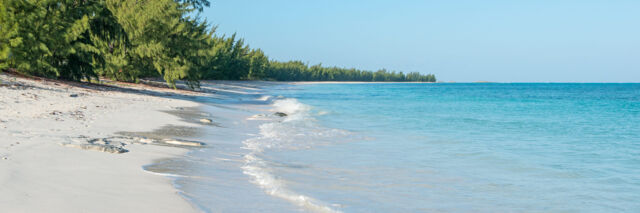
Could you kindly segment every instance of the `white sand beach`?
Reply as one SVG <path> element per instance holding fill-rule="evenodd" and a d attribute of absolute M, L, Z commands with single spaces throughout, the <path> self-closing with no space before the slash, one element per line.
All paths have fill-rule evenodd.
<path fill-rule="evenodd" d="M 177 147 L 144 144 L 132 138 L 118 138 L 117 131 L 151 131 L 166 125 L 195 126 L 195 124 L 182 121 L 176 116 L 160 111 L 184 107 L 194 107 L 199 105 L 194 102 L 173 97 L 178 91 L 127 84 L 127 89 L 60 82 L 55 81 L 17 77 L 5 73 L 0 75 L 0 179 L 0 212 L 191 212 L 198 211 L 187 202 L 171 184 L 170 178 L 144 171 L 142 166 L 151 163 L 157 159 L 180 156 L 188 150 Z M 121 154 L 102 151 L 126 150 Z M 79 148 L 89 146 L 89 150 Z"/>

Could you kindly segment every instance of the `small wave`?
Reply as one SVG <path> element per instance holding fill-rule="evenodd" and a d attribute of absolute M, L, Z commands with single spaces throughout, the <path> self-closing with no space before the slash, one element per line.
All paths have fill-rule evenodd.
<path fill-rule="evenodd" d="M 223 158 L 217 157 L 213 159 L 220 161 L 233 162 L 240 162 L 242 161 L 237 159 Z"/>
<path fill-rule="evenodd" d="M 285 98 L 287 99 L 282 99 L 274 101 L 273 106 L 275 111 L 282 112 L 291 115 L 299 114 L 310 110 L 310 107 L 306 105 L 301 103 L 295 99 L 291 98 Z"/>
<path fill-rule="evenodd" d="M 273 98 L 271 97 L 273 96 L 266 95 L 262 96 L 254 100 L 264 101 L 268 101 Z"/>
<path fill-rule="evenodd" d="M 161 176 L 169 177 L 173 177 L 184 178 L 189 177 L 189 176 L 174 174 L 169 173 L 165 173 L 155 172 L 144 169 L 142 170 L 144 171 L 151 174 Z"/>
<path fill-rule="evenodd" d="M 267 194 L 287 200 L 296 204 L 306 209 L 316 212 L 341 212 L 324 205 L 319 204 L 320 202 L 313 198 L 304 195 L 298 194 L 285 188 L 283 182 L 270 173 L 266 167 L 266 163 L 261 159 L 251 154 L 245 156 L 246 165 L 242 167 L 244 173 L 254 178 L 253 182 L 263 188 Z"/>
<path fill-rule="evenodd" d="M 274 111 L 282 112 L 288 115 L 284 120 L 271 122 L 260 125 L 260 134 L 256 137 L 248 139 L 243 142 L 244 148 L 252 151 L 244 156 L 245 165 L 242 168 L 244 173 L 252 177 L 254 183 L 262 188 L 267 194 L 287 200 L 306 209 L 317 212 L 340 212 L 311 197 L 299 194 L 286 188 L 285 183 L 273 174 L 271 164 L 259 157 L 264 150 L 285 150 L 308 149 L 317 146 L 335 143 L 335 138 L 348 135 L 349 131 L 327 128 L 319 125 L 310 114 L 311 107 L 301 103 L 295 99 L 289 98 L 275 100 L 273 103 Z"/>
<path fill-rule="evenodd" d="M 263 114 L 257 114 L 246 118 L 246 120 L 268 120 L 268 119 L 267 115 Z"/>

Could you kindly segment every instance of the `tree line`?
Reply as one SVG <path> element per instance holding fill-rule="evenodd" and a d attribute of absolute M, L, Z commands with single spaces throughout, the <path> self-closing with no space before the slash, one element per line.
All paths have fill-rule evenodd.
<path fill-rule="evenodd" d="M 285 62 L 271 61 L 270 66 L 265 70 L 265 75 L 274 80 L 283 81 L 394 81 L 401 82 L 405 81 L 424 82 L 435 82 L 436 80 L 435 75 L 431 74 L 423 75 L 417 72 L 413 72 L 405 74 L 402 72 L 390 72 L 385 69 L 382 69 L 374 72 L 370 71 L 360 70 L 353 68 L 349 69 L 336 67 L 324 67 L 320 64 L 311 66 L 300 61 L 293 61 Z"/>
<path fill-rule="evenodd" d="M 210 5 L 208 0 L 9 0 L 0 0 L 0 70 L 13 69 L 24 74 L 75 81 L 96 79 L 104 77 L 119 81 L 136 82 L 141 78 L 150 77 L 162 77 L 169 85 L 175 87 L 176 80 L 185 80 L 189 86 L 197 87 L 201 79 L 304 81 L 413 81 L 436 82 L 435 76 L 430 74 L 391 72 L 382 69 L 375 72 L 317 65 L 312 66 L 299 61 L 281 62 L 269 59 L 262 50 L 250 48 L 243 40 L 235 35 L 221 36 L 215 34 L 215 28 L 199 17 L 201 11 Z"/>

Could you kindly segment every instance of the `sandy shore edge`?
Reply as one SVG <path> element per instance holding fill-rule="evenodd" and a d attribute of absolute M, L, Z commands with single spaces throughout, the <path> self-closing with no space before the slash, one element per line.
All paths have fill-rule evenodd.
<path fill-rule="evenodd" d="M 183 156 L 187 149 L 168 146 L 158 146 L 137 142 L 132 138 L 117 138 L 120 131 L 137 132 L 151 131 L 167 125 L 197 126 L 197 124 L 185 122 L 178 117 L 162 111 L 185 107 L 197 107 L 198 104 L 186 98 L 180 92 L 167 89 L 130 85 L 125 89 L 90 88 L 56 81 L 23 78 L 0 73 L 0 209 L 4 212 L 193 212 L 197 211 L 192 205 L 179 195 L 169 178 L 144 171 L 141 167 L 158 159 Z M 87 144 L 87 140 L 100 146 L 120 147 L 128 151 L 121 154 L 92 150 L 86 150 L 67 144 Z"/>

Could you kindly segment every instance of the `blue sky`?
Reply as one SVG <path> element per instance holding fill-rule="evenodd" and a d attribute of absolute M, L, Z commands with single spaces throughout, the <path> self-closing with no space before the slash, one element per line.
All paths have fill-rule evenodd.
<path fill-rule="evenodd" d="M 261 48 L 274 60 L 300 60 L 314 64 L 321 63 L 328 66 L 353 67 L 370 70 L 381 68 L 407 72 L 435 73 L 439 80 L 461 82 L 472 81 L 527 82 L 640 82 L 640 1 L 636 0 L 516 1 L 500 1 L 458 0 L 438 1 L 318 0 L 211 0 L 212 5 L 201 14 L 211 23 L 218 26 L 218 34 L 238 33 L 252 48 Z"/>

